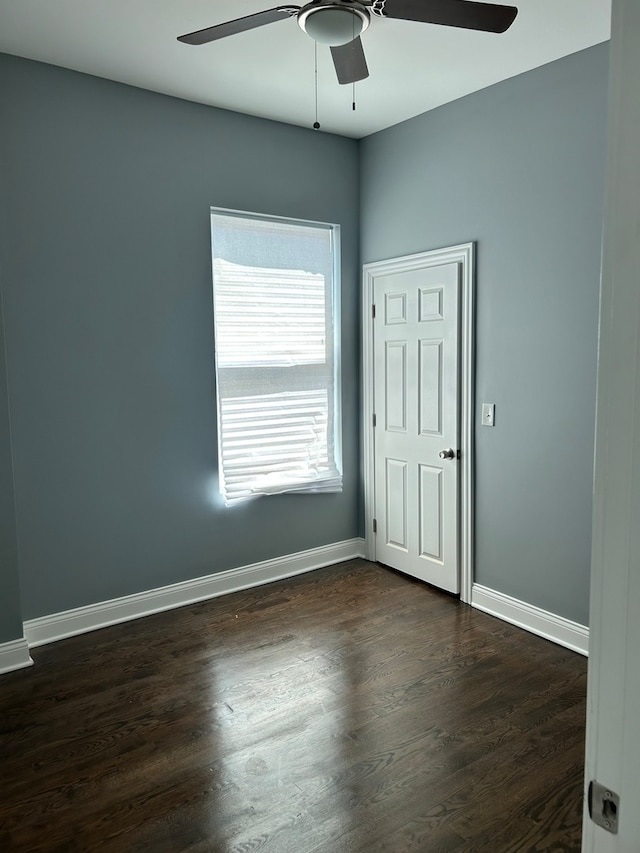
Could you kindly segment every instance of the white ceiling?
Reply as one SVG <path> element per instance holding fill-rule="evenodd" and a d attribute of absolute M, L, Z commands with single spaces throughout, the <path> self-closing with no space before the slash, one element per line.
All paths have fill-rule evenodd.
<path fill-rule="evenodd" d="M 315 121 L 314 70 L 314 43 L 299 28 L 294 18 L 202 46 L 188 46 L 175 41 L 178 35 L 282 4 L 283 0 L 41 0 L 0 0 L 0 51 L 34 59 L 202 103 L 308 127 Z M 492 84 L 610 38 L 610 0 L 506 0 L 520 9 L 512 28 L 502 35 L 375 18 L 362 38 L 371 76 L 356 86 L 357 111 L 352 110 L 352 87 L 338 85 L 327 47 L 319 46 L 319 118 L 322 130 L 359 138 Z"/>

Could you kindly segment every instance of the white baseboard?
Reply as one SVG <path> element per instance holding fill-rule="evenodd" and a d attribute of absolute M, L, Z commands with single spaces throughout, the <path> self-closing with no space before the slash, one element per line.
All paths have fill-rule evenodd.
<path fill-rule="evenodd" d="M 31 666 L 34 663 L 29 654 L 29 647 L 26 639 L 22 638 L 0 644 L 0 674 L 9 672 Z"/>
<path fill-rule="evenodd" d="M 249 565 L 139 593 L 29 620 L 24 623 L 24 633 L 30 648 L 155 613 L 175 608 L 286 578 L 336 563 L 364 556 L 364 539 L 356 538 L 349 540 Z"/>
<path fill-rule="evenodd" d="M 589 631 L 587 627 L 478 584 L 474 584 L 472 588 L 471 605 L 478 609 L 586 656 L 588 652 Z"/>

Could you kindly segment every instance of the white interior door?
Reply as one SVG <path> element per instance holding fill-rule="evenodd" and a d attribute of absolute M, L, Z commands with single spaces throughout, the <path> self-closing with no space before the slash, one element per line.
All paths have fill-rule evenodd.
<path fill-rule="evenodd" d="M 584 809 L 583 853 L 638 853 L 640 846 L 640 667 L 637 660 L 640 647 L 640 392 L 640 293 L 638 278 L 640 266 L 640 72 L 640 3 L 636 0 L 613 0 L 609 90 L 609 133 L 601 295 L 595 463 L 585 785 L 585 801 L 592 780 L 621 798 L 614 812 L 608 797 L 593 802 L 593 821 Z"/>
<path fill-rule="evenodd" d="M 374 433 L 374 477 L 377 560 L 450 592 L 458 593 L 460 588 L 459 551 L 459 331 L 460 263 L 446 263 L 375 276 L 373 290 L 375 306 L 373 355 L 375 428 Z"/>

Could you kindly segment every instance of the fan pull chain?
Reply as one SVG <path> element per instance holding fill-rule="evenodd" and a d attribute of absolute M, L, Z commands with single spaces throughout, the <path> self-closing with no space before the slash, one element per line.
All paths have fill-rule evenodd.
<path fill-rule="evenodd" d="M 352 86 L 352 110 L 355 112 L 356 108 L 355 81 L 353 81 Z M 356 36 L 355 29 L 355 16 L 352 16 L 352 28 L 353 34 L 352 45 L 355 40 Z"/>
<path fill-rule="evenodd" d="M 316 130 L 320 129 L 320 124 L 318 120 L 318 53 L 317 42 L 314 41 L 315 69 L 315 73 L 314 77 L 315 83 L 315 121 L 312 127 Z"/>

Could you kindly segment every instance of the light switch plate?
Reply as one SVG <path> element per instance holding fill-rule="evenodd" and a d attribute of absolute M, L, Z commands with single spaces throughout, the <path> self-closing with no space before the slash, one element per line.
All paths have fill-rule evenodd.
<path fill-rule="evenodd" d="M 482 403 L 482 425 L 489 426 L 493 427 L 495 423 L 495 404 L 491 403 Z"/>

